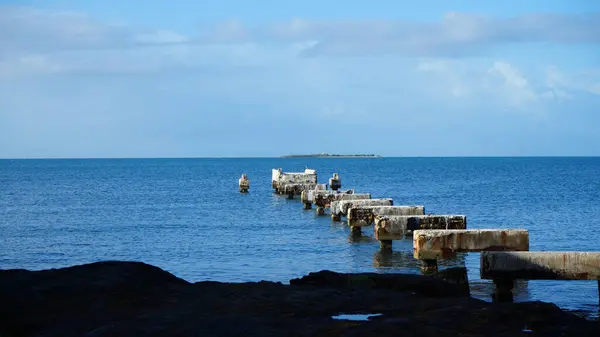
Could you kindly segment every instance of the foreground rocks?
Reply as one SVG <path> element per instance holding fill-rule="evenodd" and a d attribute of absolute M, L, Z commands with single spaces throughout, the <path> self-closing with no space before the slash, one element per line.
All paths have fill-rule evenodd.
<path fill-rule="evenodd" d="M 600 336 L 600 324 L 562 311 L 553 304 L 537 302 L 496 305 L 468 297 L 468 287 L 458 281 L 451 283 L 443 280 L 444 274 L 437 277 L 414 275 L 358 274 L 341 274 L 324 271 L 290 281 L 290 286 L 272 282 L 240 283 L 199 282 L 191 284 L 149 264 L 131 262 L 102 262 L 47 271 L 0 270 L 0 337 L 35 336 L 337 336 L 593 336 Z M 338 321 L 330 317 L 342 313 L 383 313 L 367 321 Z"/>

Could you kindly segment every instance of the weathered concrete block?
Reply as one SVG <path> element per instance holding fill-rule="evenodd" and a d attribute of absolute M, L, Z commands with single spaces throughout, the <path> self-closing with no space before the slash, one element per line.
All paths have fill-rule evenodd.
<path fill-rule="evenodd" d="M 248 179 L 246 174 L 242 174 L 240 179 L 238 181 L 239 187 L 239 191 L 242 193 L 247 193 L 249 190 L 250 184 L 250 180 Z"/>
<path fill-rule="evenodd" d="M 510 280 L 523 279 L 573 280 L 600 280 L 600 252 L 565 252 L 482 252 L 480 259 L 480 274 L 482 279 L 506 279 Z"/>
<path fill-rule="evenodd" d="M 276 169 L 272 169 L 272 185 L 273 189 L 277 190 L 279 178 L 280 177 L 282 173 L 282 169 L 280 168 Z"/>
<path fill-rule="evenodd" d="M 353 207 L 366 206 L 392 206 L 394 201 L 390 198 L 379 198 L 377 199 L 351 200 L 341 199 L 343 200 L 337 200 L 332 202 L 330 207 L 332 215 L 346 216 L 348 213 L 348 209 Z"/>
<path fill-rule="evenodd" d="M 341 180 L 339 177 L 338 173 L 334 173 L 332 177 L 332 178 L 329 179 L 329 185 L 332 190 L 337 190 L 341 188 Z"/>
<path fill-rule="evenodd" d="M 424 229 L 466 229 L 466 216 L 462 215 L 413 215 L 403 216 L 387 215 L 385 216 L 376 216 L 374 221 L 375 225 L 375 238 L 381 241 L 400 240 L 410 232 L 415 230 Z"/>
<path fill-rule="evenodd" d="M 278 169 L 272 169 L 272 186 L 277 192 L 281 193 L 285 185 L 296 185 L 311 186 L 313 187 L 317 185 L 317 175 L 315 170 L 306 168 L 304 172 L 282 172 L 280 168 Z M 302 191 L 300 190 L 298 194 Z"/>
<path fill-rule="evenodd" d="M 413 235 L 414 258 L 423 260 L 430 259 L 450 258 L 454 256 L 456 252 L 483 251 L 529 251 L 529 234 L 527 230 L 521 229 L 504 230 L 488 229 L 477 229 L 475 230 L 414 230 Z"/>
<path fill-rule="evenodd" d="M 340 193 L 335 191 L 327 190 L 327 185 L 325 184 L 318 184 L 312 189 L 304 190 L 301 194 L 301 199 L 303 203 L 314 203 L 315 196 L 319 193 L 324 194 L 331 194 Z M 355 191 L 351 190 L 347 193 L 355 193 L 353 192 Z"/>
<path fill-rule="evenodd" d="M 329 208 L 332 202 L 336 201 L 347 200 L 362 200 L 371 199 L 371 193 L 362 193 L 358 194 L 351 190 L 352 193 L 345 193 L 339 192 L 335 193 L 328 193 L 328 194 L 317 192 L 315 196 L 314 202 L 317 206 L 325 208 Z"/>
<path fill-rule="evenodd" d="M 291 196 L 295 195 L 299 195 L 305 190 L 309 190 L 314 188 L 314 185 L 310 183 L 285 183 L 279 185 L 279 190 L 281 194 L 291 195 Z"/>
<path fill-rule="evenodd" d="M 356 205 L 356 206 L 349 208 L 347 218 L 349 227 L 363 227 L 372 225 L 376 216 L 393 215 L 424 215 L 424 206 L 376 206 Z"/>

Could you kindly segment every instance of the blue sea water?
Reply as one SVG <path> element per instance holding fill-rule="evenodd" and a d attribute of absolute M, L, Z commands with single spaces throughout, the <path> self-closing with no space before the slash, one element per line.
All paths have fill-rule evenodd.
<path fill-rule="evenodd" d="M 412 257 L 411 240 L 395 241 L 393 255 L 381 254 L 371 228 L 364 231 L 365 238 L 351 241 L 348 226 L 302 209 L 301 202 L 272 194 L 271 168 L 281 168 L 285 171 L 301 171 L 307 166 L 317 170 L 320 183 L 326 183 L 332 173 L 339 172 L 344 189 L 353 188 L 358 192 L 371 192 L 372 196 L 393 198 L 396 205 L 423 204 L 427 213 L 466 214 L 469 228 L 524 228 L 530 231 L 530 249 L 540 251 L 561 250 L 598 251 L 600 240 L 600 158 L 381 158 L 163 159 L 15 160 L 0 160 L 0 268 L 47 269 L 105 260 L 134 260 L 153 264 L 189 281 L 211 280 L 236 282 L 266 280 L 286 282 L 311 272 L 326 269 L 342 272 L 401 272 L 418 273 L 418 263 Z M 530 281 L 519 285 L 517 300 L 541 300 L 555 303 L 564 308 L 592 314 L 598 312 L 598 290 L 596 281 Z M 470 280 L 477 284 L 479 277 L 479 253 L 470 253 L 441 265 L 467 265 Z M 250 194 L 239 194 L 236 181 L 243 172 L 251 179 Z M 475 295 L 488 296 L 475 288 Z"/>

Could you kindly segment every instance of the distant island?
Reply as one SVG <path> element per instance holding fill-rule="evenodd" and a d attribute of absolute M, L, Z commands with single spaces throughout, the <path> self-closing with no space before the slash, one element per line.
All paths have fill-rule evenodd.
<path fill-rule="evenodd" d="M 373 154 L 333 154 L 322 153 L 318 154 L 299 154 L 285 155 L 280 157 L 283 158 L 305 158 L 309 157 L 314 158 L 383 158 L 379 155 Z"/>

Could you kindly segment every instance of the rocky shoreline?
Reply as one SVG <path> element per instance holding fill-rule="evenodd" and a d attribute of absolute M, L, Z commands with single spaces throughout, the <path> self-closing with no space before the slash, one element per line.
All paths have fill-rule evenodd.
<path fill-rule="evenodd" d="M 495 304 L 472 298 L 467 285 L 451 269 L 432 276 L 401 274 L 378 274 L 374 273 L 344 274 L 322 271 L 291 280 L 289 285 L 272 282 L 237 283 L 205 282 L 189 283 L 159 268 L 139 262 L 106 261 L 64 268 L 39 271 L 15 270 L 0 270 L 0 337 L 43 336 L 321 336 L 593 336 L 600 336 L 600 322 L 588 320 L 564 311 L 551 303 L 535 302 Z M 365 321 L 336 320 L 331 317 L 344 313 L 382 314 Z"/>

